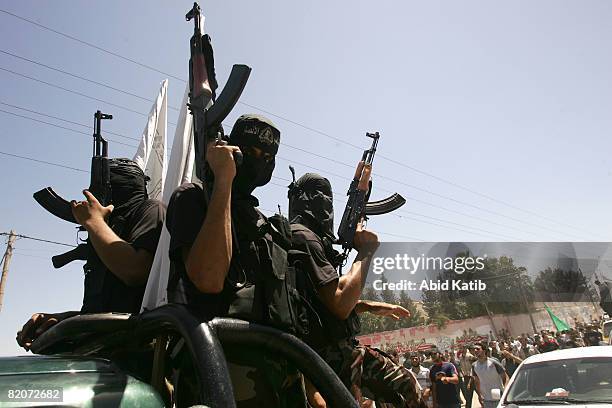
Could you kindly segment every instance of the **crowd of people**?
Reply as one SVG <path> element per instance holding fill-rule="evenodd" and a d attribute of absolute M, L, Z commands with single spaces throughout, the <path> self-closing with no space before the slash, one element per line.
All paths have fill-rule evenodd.
<path fill-rule="evenodd" d="M 408 352 L 402 355 L 399 346 L 386 350 L 392 359 L 414 374 L 422 389 L 424 399 L 429 407 L 446 408 L 459 408 L 463 403 L 466 408 L 471 408 L 475 393 L 483 408 L 494 408 L 499 401 L 493 399 L 490 390 L 496 388 L 502 390 L 523 360 L 531 356 L 560 349 L 604 345 L 600 320 L 587 323 L 577 323 L 569 330 L 558 331 L 542 330 L 538 333 L 513 336 L 505 329 L 500 330 L 497 336 L 491 332 L 487 335 L 482 336 L 472 333 L 471 339 L 486 337 L 486 340 L 465 343 L 459 346 L 443 350 L 436 348 L 428 350 Z"/>

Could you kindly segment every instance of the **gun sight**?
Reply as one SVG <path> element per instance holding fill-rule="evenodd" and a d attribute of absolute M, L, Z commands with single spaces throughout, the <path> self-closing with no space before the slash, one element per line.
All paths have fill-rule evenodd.
<path fill-rule="evenodd" d="M 197 2 L 194 2 L 193 8 L 186 13 L 185 17 L 186 21 L 189 21 L 196 17 L 200 15 L 201 9 Z"/>

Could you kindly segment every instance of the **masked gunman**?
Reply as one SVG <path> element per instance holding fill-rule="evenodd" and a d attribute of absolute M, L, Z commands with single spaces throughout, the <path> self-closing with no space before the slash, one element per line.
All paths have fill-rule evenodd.
<path fill-rule="evenodd" d="M 204 185 L 197 183 L 184 184 L 175 191 L 169 203 L 167 224 L 171 237 L 169 253 L 171 261 L 168 295 L 170 302 L 184 304 L 204 322 L 216 317 L 234 316 L 261 322 L 255 317 L 240 313 L 240 308 L 246 304 L 248 311 L 267 309 L 268 304 L 259 297 L 273 281 L 278 268 L 286 268 L 286 254 L 269 233 L 269 222 L 256 208 L 259 202 L 252 194 L 255 189 L 268 183 L 271 178 L 280 141 L 280 132 L 269 119 L 257 115 L 243 115 L 234 123 L 227 145 L 209 144 L 206 157 L 210 172 Z M 296 372 L 289 372 L 285 362 L 252 350 L 241 350 L 224 347 L 238 405 L 252 407 L 300 406 L 293 398 L 300 398 L 300 392 L 290 392 L 289 388 L 301 382 Z M 236 166 L 233 154 L 239 150 L 243 155 L 242 165 Z M 303 390 L 301 406 L 306 405 Z M 183 401 L 186 405 L 194 401 Z"/>
<path fill-rule="evenodd" d="M 306 341 L 333 369 L 359 402 L 364 397 L 380 402 L 387 402 L 406 407 L 421 407 L 420 388 L 414 375 L 404 368 L 394 363 L 389 357 L 374 349 L 359 344 L 355 338 L 360 326 L 357 313 L 365 311 L 397 318 L 409 316 L 409 312 L 400 306 L 359 300 L 366 281 L 367 272 L 373 255 L 379 245 L 377 235 L 369 230 L 358 228 L 354 240 L 354 247 L 358 253 L 348 272 L 340 277 L 336 270 L 343 257 L 331 246 L 336 240 L 333 230 L 333 205 L 331 185 L 327 179 L 317 174 L 307 173 L 289 186 L 289 218 L 291 222 L 293 248 L 309 253 L 316 266 L 308 270 L 315 292 L 305 295 L 311 299 L 321 322 L 320 327 L 311 324 L 311 333 Z M 319 393 L 307 382 L 307 392 L 311 404 L 318 407 L 326 405 Z"/>
<path fill-rule="evenodd" d="M 74 311 L 59 313 L 35 313 L 17 335 L 17 342 L 27 350 L 33 341 L 45 331 L 63 319 L 82 313 L 101 313 L 110 312 L 139 313 L 149 272 L 151 267 L 164 220 L 165 208 L 161 202 L 147 197 L 146 182 L 147 178 L 136 163 L 128 159 L 111 159 L 110 164 L 110 178 L 113 204 L 105 207 L 87 190 L 83 191 L 86 201 L 71 201 L 72 213 L 77 222 L 86 230 L 93 250 L 89 252 L 84 267 L 85 276 L 83 304 L 80 312 Z"/>

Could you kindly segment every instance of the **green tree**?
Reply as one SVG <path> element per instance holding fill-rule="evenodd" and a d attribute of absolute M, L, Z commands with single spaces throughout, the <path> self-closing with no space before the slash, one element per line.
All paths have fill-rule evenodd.
<path fill-rule="evenodd" d="M 540 271 L 534 282 L 534 288 L 540 300 L 545 301 L 571 301 L 590 300 L 587 282 L 585 277 L 581 271 L 568 270 L 564 270 L 557 268 L 553 269 L 549 267 L 544 270 Z"/>
<path fill-rule="evenodd" d="M 432 290 L 424 291 L 422 296 L 424 307 L 428 314 L 430 323 L 439 325 L 446 319 L 458 320 L 487 315 L 485 303 L 492 313 L 521 313 L 526 312 L 521 290 L 525 294 L 530 304 L 533 300 L 533 287 L 524 267 L 514 265 L 513 259 L 503 256 L 498 258 L 489 258 L 484 261 L 484 268 L 480 270 L 463 271 L 459 273 L 453 270 L 442 271 L 437 278 L 441 282 L 456 280 L 460 279 L 464 282 L 479 280 L 483 281 L 487 286 L 485 291 L 442 291 Z M 456 258 L 470 256 L 469 253 L 457 254 Z"/>

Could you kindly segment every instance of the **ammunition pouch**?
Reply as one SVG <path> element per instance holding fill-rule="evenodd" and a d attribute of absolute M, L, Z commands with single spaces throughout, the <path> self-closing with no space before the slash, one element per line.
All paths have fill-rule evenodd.
<path fill-rule="evenodd" d="M 252 278 L 253 282 L 248 282 L 242 286 L 234 284 L 232 290 L 224 291 L 228 308 L 227 316 L 271 326 L 296 335 L 300 337 L 305 336 L 308 331 L 309 307 L 303 300 L 298 289 L 300 277 L 303 273 L 300 266 L 300 259 L 308 254 L 284 248 L 266 235 L 255 242 L 258 247 L 260 258 L 260 265 L 259 272 Z"/>

